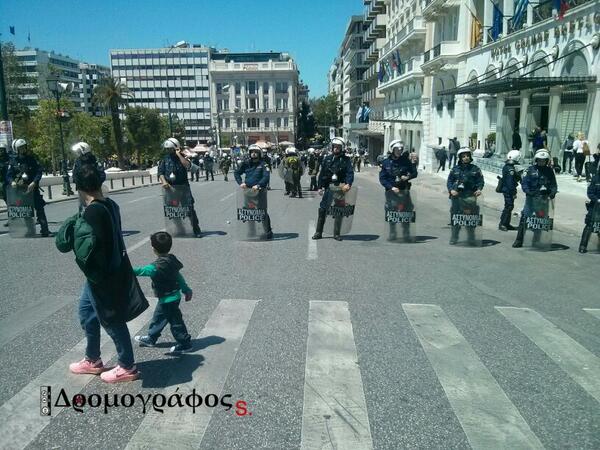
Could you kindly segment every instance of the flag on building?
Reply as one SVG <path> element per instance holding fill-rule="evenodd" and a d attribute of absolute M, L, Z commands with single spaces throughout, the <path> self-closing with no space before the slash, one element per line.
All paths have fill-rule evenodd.
<path fill-rule="evenodd" d="M 476 47 L 480 44 L 481 40 L 481 34 L 483 28 L 481 22 L 477 18 L 477 17 L 472 14 L 471 32 L 470 37 L 470 47 L 471 49 Z"/>
<path fill-rule="evenodd" d="M 398 68 L 398 64 L 396 59 L 396 55 L 393 53 L 391 57 L 391 63 L 392 69 L 396 70 Z"/>
<path fill-rule="evenodd" d="M 380 61 L 379 66 L 378 78 L 379 82 L 382 82 L 384 78 L 385 72 L 384 66 L 383 65 L 383 61 Z"/>
<path fill-rule="evenodd" d="M 403 72 L 402 68 L 402 64 L 400 55 L 399 50 L 396 50 L 397 63 L 398 65 L 397 69 L 399 74 L 401 75 Z"/>
<path fill-rule="evenodd" d="M 503 14 L 499 7 L 498 3 L 493 3 L 493 20 L 491 30 L 491 34 L 493 41 L 497 40 L 502 32 L 503 26 Z"/>
<path fill-rule="evenodd" d="M 512 19 L 512 25 L 513 31 L 521 28 L 521 24 L 524 17 L 526 17 L 527 7 L 529 3 L 529 0 L 517 0 L 517 4 L 515 6 L 515 12 Z"/>
<path fill-rule="evenodd" d="M 558 15 L 558 19 L 562 20 L 567 10 L 570 8 L 566 0 L 553 0 L 553 9 L 557 10 Z"/>

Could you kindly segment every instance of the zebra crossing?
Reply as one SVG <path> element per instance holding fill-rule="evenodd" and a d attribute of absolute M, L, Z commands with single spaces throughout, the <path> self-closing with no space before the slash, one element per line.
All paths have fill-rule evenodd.
<path fill-rule="evenodd" d="M 375 449 L 365 393 L 366 389 L 353 329 L 352 305 L 346 302 L 311 300 L 308 305 L 307 336 L 304 375 L 302 417 L 294 418 L 301 423 L 301 434 L 298 438 L 297 449 Z M 402 309 L 411 328 L 472 448 L 477 449 L 504 448 L 544 448 L 542 442 L 465 338 L 439 305 L 404 303 Z M 180 384 L 167 382 L 161 392 L 167 397 L 177 390 L 221 394 L 240 349 L 244 336 L 251 327 L 261 325 L 255 310 L 260 300 L 222 299 L 211 314 L 197 339 L 219 337 L 221 342 L 196 351 L 204 358 L 202 365 L 194 370 L 190 381 Z M 80 393 L 95 377 L 91 375 L 73 375 L 68 372 L 68 364 L 81 358 L 85 348 L 84 338 L 0 407 L 0 448 L 15 449 L 25 448 L 37 439 L 63 409 L 54 409 L 51 417 L 40 415 L 40 386 L 61 386 L 71 393 Z M 514 328 L 524 335 L 533 346 L 537 347 L 592 398 L 600 403 L 600 359 L 534 309 L 496 306 L 492 314 L 498 314 L 505 319 L 506 327 Z M 193 414 L 186 408 L 165 408 L 163 413 L 150 408 L 127 443 L 127 449 L 162 448 L 203 448 L 202 440 L 213 417 L 214 408 L 200 408 Z M 129 324 L 131 335 L 139 333 L 149 322 L 154 308 L 150 308 Z M 106 362 L 115 355 L 114 344 L 102 333 L 102 355 Z M 600 321 L 600 309 L 586 308 L 585 312 Z M 193 353 L 182 358 L 195 357 Z"/>

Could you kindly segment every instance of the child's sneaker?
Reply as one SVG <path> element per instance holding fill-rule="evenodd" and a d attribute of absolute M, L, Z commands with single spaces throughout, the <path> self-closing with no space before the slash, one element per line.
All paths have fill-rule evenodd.
<path fill-rule="evenodd" d="M 142 336 L 135 336 L 134 339 L 137 343 L 138 342 L 141 347 L 155 347 L 155 341 L 154 341 L 149 337 L 151 336 L 144 335 Z"/>
<path fill-rule="evenodd" d="M 130 369 L 122 368 L 119 364 L 116 367 L 111 370 L 101 373 L 101 377 L 104 382 L 108 383 L 112 383 L 132 381 L 138 379 L 140 374 L 135 365 Z"/>
<path fill-rule="evenodd" d="M 174 346 L 170 348 L 169 353 L 172 354 L 177 354 L 189 352 L 193 350 L 193 345 L 192 347 L 191 343 L 184 344 L 179 343 Z"/>
<path fill-rule="evenodd" d="M 93 374 L 95 375 L 100 374 L 106 370 L 101 359 L 94 361 L 85 358 L 80 361 L 72 363 L 69 366 L 70 371 L 75 374 Z"/>

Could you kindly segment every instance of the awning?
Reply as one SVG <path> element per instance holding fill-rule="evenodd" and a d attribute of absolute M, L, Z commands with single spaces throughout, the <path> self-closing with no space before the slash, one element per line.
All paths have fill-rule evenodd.
<path fill-rule="evenodd" d="M 597 76 L 561 76 L 559 77 L 544 77 L 504 78 L 497 80 L 492 80 L 479 83 L 474 83 L 450 89 L 439 91 L 437 95 L 452 95 L 469 94 L 473 95 L 482 94 L 494 94 L 533 89 L 546 88 L 556 86 L 562 86 L 587 83 L 596 82 Z"/>

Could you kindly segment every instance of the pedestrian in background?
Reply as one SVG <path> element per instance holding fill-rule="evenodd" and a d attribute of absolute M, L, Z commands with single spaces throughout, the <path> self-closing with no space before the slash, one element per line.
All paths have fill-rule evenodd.
<path fill-rule="evenodd" d="M 453 168 L 457 163 L 456 159 L 456 155 L 460 147 L 460 145 L 456 137 L 452 138 L 454 139 L 449 139 L 448 154 L 449 154 L 448 165 L 449 169 Z"/>
<path fill-rule="evenodd" d="M 585 136 L 583 132 L 579 132 L 576 139 L 573 144 L 573 151 L 575 155 L 575 165 L 577 181 L 580 182 L 586 157 L 590 155 L 589 142 L 585 140 Z"/>
<path fill-rule="evenodd" d="M 438 167 L 436 173 L 440 171 L 440 169 L 445 172 L 445 168 L 447 157 L 447 152 L 445 147 L 442 147 L 436 151 L 438 162 Z"/>
<path fill-rule="evenodd" d="M 563 150 L 562 165 L 563 172 L 567 173 L 567 161 L 568 163 L 568 173 L 570 174 L 572 173 L 573 151 L 574 137 L 570 132 L 563 144 L 562 149 Z"/>

